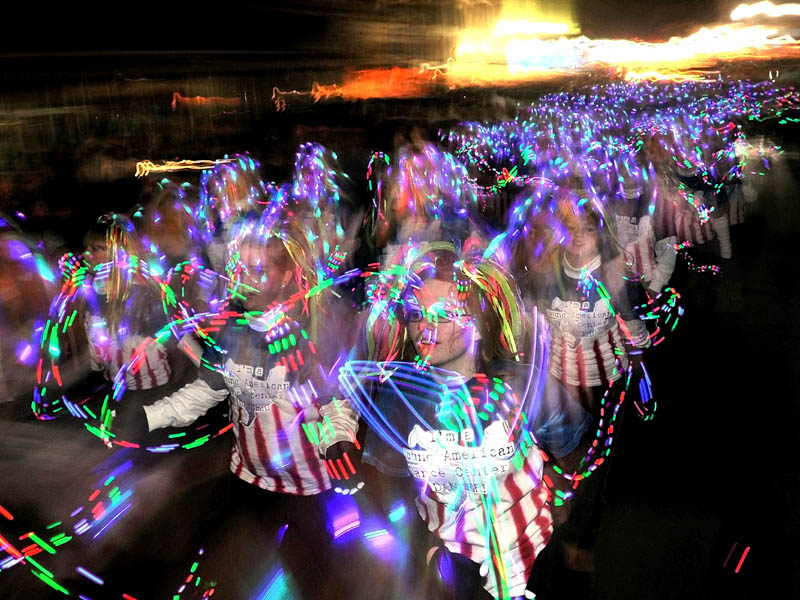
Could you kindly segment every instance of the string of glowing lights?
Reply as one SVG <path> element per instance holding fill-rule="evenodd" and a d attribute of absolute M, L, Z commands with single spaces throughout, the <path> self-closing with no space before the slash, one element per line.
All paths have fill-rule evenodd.
<path fill-rule="evenodd" d="M 30 566 L 32 574 L 55 591 L 67 596 L 75 595 L 76 591 L 70 590 L 71 584 L 57 580 L 53 572 L 47 569 L 45 559 L 54 560 L 62 551 L 61 546 L 90 537 L 93 543 L 120 521 L 132 507 L 135 485 L 135 473 L 133 461 L 117 455 L 113 455 L 100 466 L 107 468 L 107 472 L 96 484 L 93 490 L 81 504 L 60 519 L 43 527 L 32 529 L 17 538 L 27 545 L 18 547 L 7 539 L 15 537 L 6 532 L 0 535 L 0 547 L 7 556 L 0 559 L 0 573 L 22 565 Z M 175 597 L 180 597 L 190 585 L 198 589 L 203 581 L 196 573 L 204 551 L 201 547 L 188 570 L 188 574 L 177 590 Z M 74 571 L 99 587 L 106 585 L 106 581 L 83 566 L 76 566 Z M 211 597 L 216 586 L 213 582 L 205 582 L 203 589 L 203 598 Z M 14 523 L 14 515 L 7 509 L 0 506 L 0 513 L 9 523 Z M 128 594 L 122 593 L 121 598 L 134 599 Z"/>
<path fill-rule="evenodd" d="M 44 558 L 51 559 L 61 551 L 60 547 L 91 533 L 92 541 L 96 540 L 112 527 L 131 509 L 134 484 L 132 473 L 133 461 L 111 457 L 112 467 L 97 483 L 84 502 L 59 520 L 44 527 L 31 530 L 19 537 L 19 541 L 30 541 L 26 546 L 18 548 L 0 534 L 0 545 L 8 557 L 0 560 L 0 573 L 22 564 L 30 566 L 34 576 L 54 590 L 68 596 L 73 595 L 64 584 L 56 580 L 55 575 L 46 568 Z M 103 586 L 105 581 L 81 565 L 74 570 L 95 585 Z M 4 508 L 2 512 L 8 521 L 14 522 L 13 515 Z M 132 598 L 126 594 L 122 594 L 122 598 Z"/>

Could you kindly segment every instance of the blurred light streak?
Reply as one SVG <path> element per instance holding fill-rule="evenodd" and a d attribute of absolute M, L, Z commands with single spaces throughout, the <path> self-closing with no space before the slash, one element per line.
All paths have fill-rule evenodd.
<path fill-rule="evenodd" d="M 33 574 L 49 586 L 65 595 L 69 595 L 69 592 L 50 577 L 43 573 L 32 570 Z"/>
<path fill-rule="evenodd" d="M 337 519 L 333 522 L 334 528 L 334 538 L 337 539 L 346 533 L 360 527 L 360 519 L 357 513 L 349 513 Z"/>
<path fill-rule="evenodd" d="M 291 596 L 291 592 L 285 574 L 279 567 L 269 581 L 263 593 L 259 593 L 253 598 L 256 600 L 290 600 Z"/>
<path fill-rule="evenodd" d="M 288 523 L 284 524 L 280 527 L 278 529 L 276 533 L 276 543 L 279 547 L 282 542 L 286 532 L 288 528 Z"/>
<path fill-rule="evenodd" d="M 30 532 L 27 536 L 33 541 L 41 548 L 50 554 L 55 554 L 55 549 L 53 548 L 42 539 L 34 533 Z"/>
<path fill-rule="evenodd" d="M 81 566 L 76 567 L 77 572 L 98 585 L 104 585 L 104 580 L 89 571 Z"/>
<path fill-rule="evenodd" d="M 364 532 L 364 539 L 372 539 L 383 536 L 388 536 L 389 532 L 385 529 L 375 530 L 377 531 Z"/>
<path fill-rule="evenodd" d="M 735 573 L 739 573 L 739 572 L 748 553 L 749 553 L 750 547 L 746 547 L 737 566 L 735 570 Z"/>
<path fill-rule="evenodd" d="M 293 96 L 293 97 L 306 96 L 313 96 L 315 90 L 319 85 L 316 81 L 312 86 L 312 91 L 306 92 L 292 90 L 284 91 L 277 87 L 273 87 L 272 99 L 275 104 L 276 110 L 279 111 L 285 110 L 286 106 L 286 97 Z"/>
<path fill-rule="evenodd" d="M 734 542 L 734 543 L 729 552 L 722 566 L 724 568 L 726 567 L 734 551 L 738 544 L 738 542 Z"/>
<path fill-rule="evenodd" d="M 363 536 L 367 543 L 374 551 L 378 551 L 384 553 L 386 558 L 394 558 L 386 553 L 395 547 L 395 538 L 385 529 L 379 529 L 363 533 Z"/>
<path fill-rule="evenodd" d="M 388 513 L 388 517 L 390 522 L 394 523 L 400 520 L 405 516 L 406 510 L 405 505 L 401 503 L 400 505 L 393 509 Z"/>
<path fill-rule="evenodd" d="M 346 99 L 371 98 L 400 98 L 417 97 L 426 93 L 426 89 L 433 76 L 420 69 L 404 68 L 396 67 L 388 69 L 371 69 L 352 72 L 345 75 L 341 86 L 335 84 L 330 86 L 316 85 L 312 90 L 311 94 L 315 101 L 332 97 L 340 97 Z"/>
<path fill-rule="evenodd" d="M 5 550 L 14 557 L 18 559 L 22 558 L 22 553 L 18 550 L 0 534 L 0 549 Z"/>
<path fill-rule="evenodd" d="M 238 106 L 242 100 L 237 97 L 206 97 L 202 96 L 188 97 L 183 96 L 178 92 L 174 92 L 171 104 L 172 110 L 175 111 L 178 105 L 185 106 L 213 106 L 217 105 L 228 106 Z"/>
<path fill-rule="evenodd" d="M 730 17 L 731 21 L 739 21 L 754 18 L 752 17 L 763 15 L 772 18 L 776 18 L 786 16 L 800 16 L 800 4 L 791 3 L 776 5 L 768 1 L 762 1 L 749 5 L 744 3 L 739 5 L 731 12 Z"/>
<path fill-rule="evenodd" d="M 102 533 L 120 517 L 128 511 L 132 507 L 133 503 L 128 503 L 121 508 L 97 533 L 93 537 L 93 539 L 97 539 Z"/>
<path fill-rule="evenodd" d="M 145 177 L 152 173 L 163 172 L 171 172 L 183 170 L 206 170 L 213 169 L 216 165 L 234 162 L 234 159 L 221 159 L 217 160 L 194 160 L 166 161 L 162 164 L 156 165 L 152 161 L 148 160 L 137 162 L 135 176 L 138 177 Z"/>
<path fill-rule="evenodd" d="M 710 82 L 714 81 L 701 74 L 683 73 L 678 70 L 666 71 L 649 70 L 640 72 L 632 71 L 624 71 L 624 79 L 629 82 L 648 81 L 654 82 L 657 81 L 671 81 L 678 82 L 689 81 Z"/>
<path fill-rule="evenodd" d="M 322 85 L 315 81 L 310 91 L 282 91 L 275 87 L 272 94 L 279 111 L 285 108 L 287 96 L 310 96 L 315 102 L 333 98 L 352 99 L 421 97 L 453 87 L 524 83 L 558 78 L 578 71 L 590 73 L 611 68 L 627 81 L 708 81 L 717 72 L 708 70 L 721 61 L 770 60 L 797 56 L 798 40 L 788 35 L 780 35 L 777 28 L 758 25 L 746 26 L 734 23 L 702 28 L 685 37 L 675 36 L 664 42 L 655 43 L 623 39 L 592 39 L 585 36 L 555 38 L 554 34 L 570 26 L 564 23 L 501 20 L 495 25 L 494 31 L 464 30 L 452 57 L 440 64 L 422 63 L 418 69 L 396 67 L 355 71 L 345 75 L 342 84 Z"/>
<path fill-rule="evenodd" d="M 764 49 L 774 46 L 797 45 L 797 40 L 788 36 L 776 37 L 778 29 L 759 26 L 742 27 L 734 25 L 721 25 L 713 28 L 703 27 L 696 32 L 686 37 L 674 37 L 666 42 L 658 43 L 651 43 L 626 40 L 586 40 L 581 44 L 587 52 L 586 64 L 603 63 L 608 65 L 629 66 L 634 65 L 687 63 L 682 66 L 690 66 L 692 61 L 704 57 L 727 58 L 732 59 L 743 58 L 753 58 L 762 54 Z"/>
<path fill-rule="evenodd" d="M 334 497 L 330 498 L 327 504 L 329 519 L 329 530 L 333 534 L 334 539 L 338 539 L 348 532 L 353 531 L 361 526 L 361 519 L 358 506 L 351 496 L 334 495 Z"/>

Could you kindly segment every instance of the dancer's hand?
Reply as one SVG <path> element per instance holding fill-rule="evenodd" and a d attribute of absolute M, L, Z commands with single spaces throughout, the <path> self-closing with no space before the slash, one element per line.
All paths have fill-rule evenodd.
<path fill-rule="evenodd" d="M 338 494 L 351 495 L 356 493 L 365 486 L 358 470 L 360 463 L 360 455 L 354 443 L 342 441 L 334 444 L 327 449 L 325 459 L 327 466 L 335 485 L 334 489 Z"/>

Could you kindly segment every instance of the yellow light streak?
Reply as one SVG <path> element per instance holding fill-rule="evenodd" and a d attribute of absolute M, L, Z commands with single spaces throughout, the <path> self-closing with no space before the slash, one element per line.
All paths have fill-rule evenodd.
<path fill-rule="evenodd" d="M 205 170 L 214 168 L 217 164 L 223 164 L 233 162 L 233 159 L 221 159 L 217 160 L 194 160 L 166 161 L 162 164 L 158 165 L 149 160 L 137 162 L 135 176 L 138 177 L 144 177 L 152 173 L 163 172 L 171 172 L 183 170 Z"/>

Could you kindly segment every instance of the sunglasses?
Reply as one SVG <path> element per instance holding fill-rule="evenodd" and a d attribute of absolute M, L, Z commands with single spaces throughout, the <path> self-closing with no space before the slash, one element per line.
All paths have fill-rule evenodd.
<path fill-rule="evenodd" d="M 464 327 L 469 325 L 473 321 L 472 317 L 464 313 L 463 309 L 455 308 L 451 310 L 446 309 L 440 302 L 427 308 L 412 304 L 403 305 L 402 313 L 403 319 L 408 323 L 418 323 L 425 320 L 435 325 L 444 324 L 454 322 L 460 326 Z"/>

